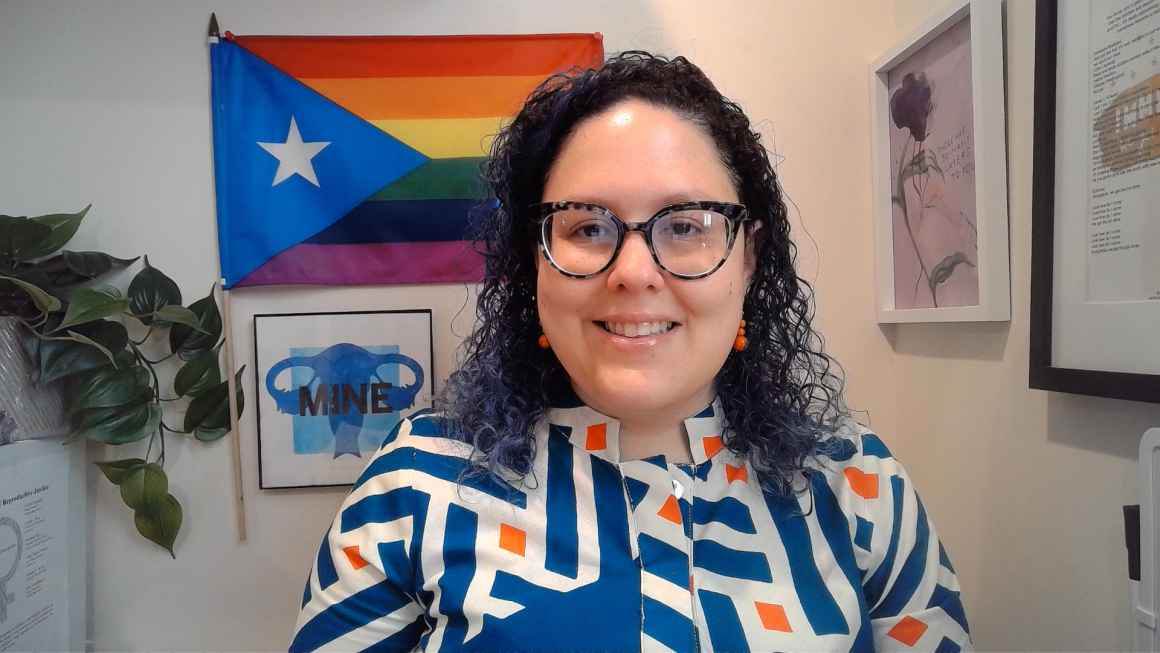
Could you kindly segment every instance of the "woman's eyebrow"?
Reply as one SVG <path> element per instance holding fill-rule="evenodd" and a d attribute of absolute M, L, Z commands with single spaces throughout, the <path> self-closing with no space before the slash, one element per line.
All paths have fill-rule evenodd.
<path fill-rule="evenodd" d="M 660 197 L 656 203 L 654 211 L 658 211 L 669 206 L 695 201 L 714 200 L 726 201 L 727 198 L 717 197 L 715 194 L 694 190 L 692 191 L 674 191 Z M 569 201 L 596 205 L 607 209 L 623 219 L 631 221 L 644 221 L 650 216 L 625 216 L 613 206 L 618 203 L 598 194 L 582 193 L 575 193 L 561 199 Z"/>
<path fill-rule="evenodd" d="M 664 196 L 660 202 L 661 206 L 666 206 L 694 201 L 712 200 L 719 199 L 712 194 L 696 190 L 692 191 L 679 191 Z"/>

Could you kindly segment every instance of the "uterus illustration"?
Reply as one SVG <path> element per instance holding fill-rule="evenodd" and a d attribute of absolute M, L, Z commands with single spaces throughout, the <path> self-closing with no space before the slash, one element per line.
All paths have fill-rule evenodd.
<path fill-rule="evenodd" d="M 400 411 L 412 407 L 425 379 L 422 367 L 412 358 L 396 353 L 374 353 L 352 343 L 338 343 L 312 356 L 290 356 L 274 364 L 265 375 L 266 392 L 274 399 L 279 412 L 300 417 L 325 415 L 334 438 L 334 459 L 347 454 L 360 457 L 359 438 L 367 416 Z M 415 380 L 408 385 L 396 385 L 388 380 L 390 365 L 409 368 Z M 295 368 L 304 368 L 309 375 L 304 382 L 293 380 L 302 378 L 300 373 L 289 374 L 292 382 L 289 389 L 279 389 L 277 382 L 280 375 Z"/>

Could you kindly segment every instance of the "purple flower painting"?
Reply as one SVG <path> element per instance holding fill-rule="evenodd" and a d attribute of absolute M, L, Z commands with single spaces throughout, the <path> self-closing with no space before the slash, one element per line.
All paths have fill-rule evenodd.
<path fill-rule="evenodd" d="M 889 73 L 892 228 L 893 236 L 895 309 L 907 309 L 978 305 L 979 301 L 978 244 L 977 240 L 969 18 L 963 20 L 911 55 Z"/>

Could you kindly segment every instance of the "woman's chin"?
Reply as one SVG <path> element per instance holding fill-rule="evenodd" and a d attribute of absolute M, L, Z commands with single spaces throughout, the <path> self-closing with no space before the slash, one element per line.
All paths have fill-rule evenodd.
<path fill-rule="evenodd" d="M 599 411 L 622 420 L 635 415 L 650 415 L 678 408 L 696 398 L 697 394 L 710 395 L 707 389 L 700 392 L 685 392 L 674 384 L 675 371 L 664 372 L 656 371 L 644 372 L 640 370 L 611 370 L 599 375 L 592 383 L 576 388 L 580 398 Z M 690 409 L 684 406 L 685 410 L 700 410 L 700 406 Z"/>

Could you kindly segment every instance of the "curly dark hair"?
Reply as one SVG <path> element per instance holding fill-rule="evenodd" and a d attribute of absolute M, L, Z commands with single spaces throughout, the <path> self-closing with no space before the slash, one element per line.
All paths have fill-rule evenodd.
<path fill-rule="evenodd" d="M 498 134 L 482 173 L 492 196 L 475 214 L 473 237 L 486 261 L 486 274 L 477 304 L 477 327 L 463 345 L 461 364 L 440 393 L 437 404 L 455 437 L 474 444 L 474 470 L 501 476 L 504 468 L 526 475 L 535 454 L 533 428 L 551 404 L 554 389 L 568 383 L 568 375 L 553 352 L 537 347 L 539 331 L 535 301 L 538 234 L 527 206 L 541 201 L 547 175 L 565 139 L 585 120 L 628 98 L 639 99 L 673 111 L 709 132 L 748 212 L 762 222 L 762 228 L 751 232 L 758 264 L 743 303 L 749 347 L 731 352 L 715 380 L 729 429 L 723 434 L 724 445 L 749 460 L 765 489 L 786 496 L 793 493 L 808 458 L 830 454 L 840 439 L 831 437 L 848 412 L 843 401 L 843 376 L 839 367 L 823 350 L 823 341 L 812 327 L 812 287 L 795 272 L 796 247 L 790 239 L 786 204 L 765 149 L 740 106 L 724 97 L 699 68 L 683 57 L 668 58 L 640 51 L 629 51 L 610 58 L 598 69 L 573 70 L 550 77 L 532 93 L 513 122 Z"/>

